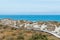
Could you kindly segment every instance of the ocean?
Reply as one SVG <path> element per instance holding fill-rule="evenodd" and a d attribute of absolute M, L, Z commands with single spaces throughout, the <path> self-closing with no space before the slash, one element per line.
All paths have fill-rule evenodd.
<path fill-rule="evenodd" d="M 60 15 L 0 15 L 0 19 L 8 18 L 9 19 L 18 20 L 22 20 L 35 21 L 59 21 L 60 23 Z"/>

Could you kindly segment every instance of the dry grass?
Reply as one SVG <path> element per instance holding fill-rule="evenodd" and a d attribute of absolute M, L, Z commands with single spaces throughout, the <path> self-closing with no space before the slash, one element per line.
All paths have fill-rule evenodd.
<path fill-rule="evenodd" d="M 60 39 L 48 33 L 39 31 L 27 30 L 25 30 L 22 26 L 22 29 L 18 28 L 20 29 L 17 29 L 13 27 L 7 26 L 8 25 L 4 26 L 0 24 L 0 40 L 60 40 Z M 52 22 L 50 23 L 55 24 L 57 25 L 60 24 L 60 23 Z M 38 25 L 43 24 L 43 22 L 39 22 Z M 26 22 L 21 21 L 21 25 L 22 24 Z M 31 22 L 30 24 L 32 24 Z"/>

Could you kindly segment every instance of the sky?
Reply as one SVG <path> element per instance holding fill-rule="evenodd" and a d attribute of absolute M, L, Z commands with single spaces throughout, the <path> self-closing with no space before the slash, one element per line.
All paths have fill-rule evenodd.
<path fill-rule="evenodd" d="M 41 14 L 41 13 L 44 14 L 59 14 L 60 12 L 60 0 L 0 0 L 0 14 L 38 14 L 36 13 Z"/>

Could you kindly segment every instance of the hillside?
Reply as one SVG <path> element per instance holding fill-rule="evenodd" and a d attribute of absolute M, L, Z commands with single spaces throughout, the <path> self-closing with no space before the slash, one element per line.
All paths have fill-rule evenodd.
<path fill-rule="evenodd" d="M 45 22 L 41 21 L 37 22 L 34 22 L 22 20 L 17 20 L 5 19 L 1 19 L 0 22 L 0 40 L 59 40 L 60 38 L 60 34 L 59 36 L 60 33 L 58 29 L 59 29 L 60 25 L 60 23 L 55 21 L 51 21 Z M 57 34 L 55 35 L 51 33 L 53 33 Z M 47 31 L 48 31 L 48 32 L 47 33 Z M 57 35 L 57 36 L 56 37 L 56 35 Z"/>

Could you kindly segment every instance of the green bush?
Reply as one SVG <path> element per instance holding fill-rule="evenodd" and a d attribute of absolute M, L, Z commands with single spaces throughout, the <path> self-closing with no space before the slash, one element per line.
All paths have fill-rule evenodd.
<path fill-rule="evenodd" d="M 31 35 L 33 36 L 29 39 L 32 40 L 48 40 L 46 36 L 47 35 L 36 34 L 35 35 Z"/>

